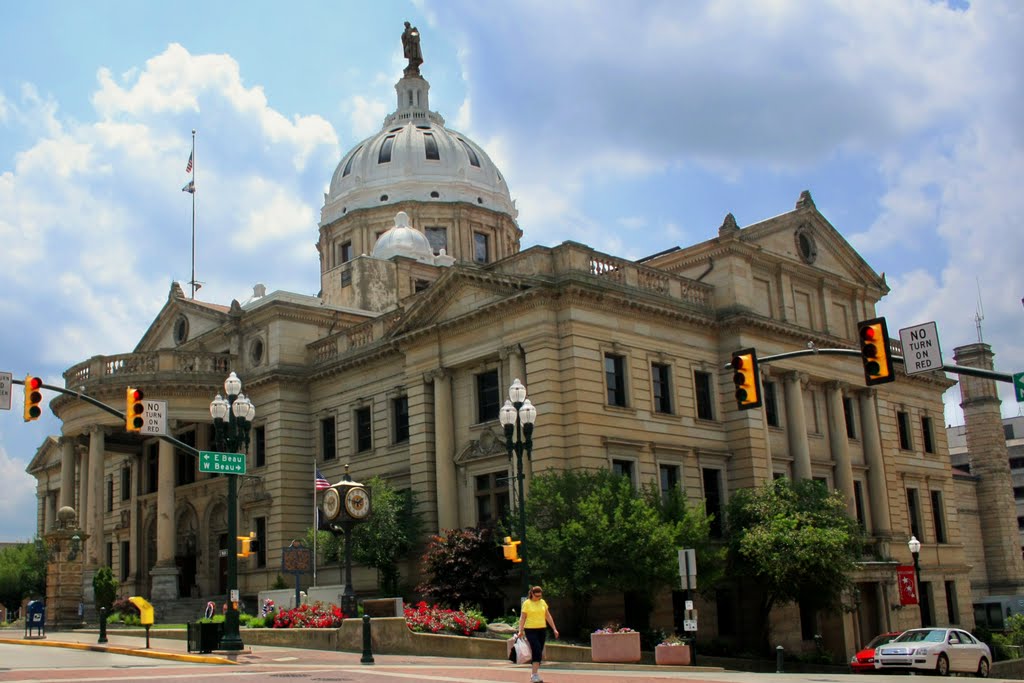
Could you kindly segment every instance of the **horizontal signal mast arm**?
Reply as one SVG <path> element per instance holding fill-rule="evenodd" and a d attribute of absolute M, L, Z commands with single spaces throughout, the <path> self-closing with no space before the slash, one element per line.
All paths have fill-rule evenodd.
<path fill-rule="evenodd" d="M 854 349 L 811 348 L 777 354 L 758 358 L 759 363 L 764 363 L 791 358 L 812 355 L 841 355 L 857 357 L 861 357 L 861 353 Z M 1004 382 L 1013 383 L 1012 375 L 984 369 L 955 365 L 943 364 L 940 369 L 946 372 L 980 377 Z M 905 358 L 894 354 L 890 358 L 903 364 Z M 723 367 L 727 369 L 731 368 L 731 363 L 726 363 Z"/>

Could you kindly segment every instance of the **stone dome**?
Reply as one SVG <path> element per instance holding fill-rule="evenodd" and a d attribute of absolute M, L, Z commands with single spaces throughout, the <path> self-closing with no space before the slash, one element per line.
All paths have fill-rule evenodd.
<path fill-rule="evenodd" d="M 424 263 L 434 264 L 434 257 L 432 249 L 427 239 L 423 234 L 411 227 L 409 217 L 405 212 L 398 212 L 395 217 L 395 226 L 380 236 L 373 249 L 372 256 L 379 259 L 386 260 L 396 256 L 408 257 Z"/>
<path fill-rule="evenodd" d="M 342 158 L 333 175 L 321 215 L 321 224 L 326 225 L 353 211 L 406 201 L 449 203 L 465 202 L 491 209 L 516 219 L 517 211 L 503 176 L 482 148 L 463 134 L 445 127 L 443 117 L 428 108 L 428 82 L 417 74 L 404 76 L 395 86 L 398 97 L 398 109 L 386 118 L 381 131 L 359 143 Z"/>

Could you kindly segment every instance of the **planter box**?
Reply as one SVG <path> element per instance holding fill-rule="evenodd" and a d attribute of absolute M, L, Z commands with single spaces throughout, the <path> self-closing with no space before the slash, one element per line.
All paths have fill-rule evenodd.
<path fill-rule="evenodd" d="M 655 658 L 656 664 L 661 665 L 688 666 L 691 664 L 691 653 L 689 645 L 658 645 L 655 649 Z"/>
<path fill-rule="evenodd" d="M 616 663 L 635 663 L 641 660 L 640 638 L 637 632 L 627 633 L 597 633 L 591 634 L 591 658 L 593 662 Z"/>

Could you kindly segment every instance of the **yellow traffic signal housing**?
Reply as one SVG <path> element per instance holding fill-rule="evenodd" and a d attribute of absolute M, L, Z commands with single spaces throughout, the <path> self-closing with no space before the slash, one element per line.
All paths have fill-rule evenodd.
<path fill-rule="evenodd" d="M 125 427 L 127 432 L 140 432 L 144 422 L 143 411 L 144 413 L 144 406 L 143 402 L 144 396 L 143 390 L 129 386 L 126 390 L 126 406 L 125 410 L 126 422 Z"/>
<path fill-rule="evenodd" d="M 869 386 L 890 382 L 895 380 L 886 323 L 884 316 L 864 321 L 858 322 L 858 337 L 860 341 L 862 358 L 866 383 Z"/>
<path fill-rule="evenodd" d="M 760 407 L 762 403 L 760 379 L 756 352 L 755 348 L 746 348 L 733 353 L 731 363 L 733 371 L 733 382 L 736 388 L 735 393 L 738 408 L 742 410 Z"/>
<path fill-rule="evenodd" d="M 241 543 L 241 551 L 236 554 L 240 558 L 248 558 L 252 554 L 252 550 L 251 546 L 252 538 L 251 536 L 237 536 L 237 540 Z"/>
<path fill-rule="evenodd" d="M 41 416 L 42 412 L 41 404 L 42 400 L 42 396 L 41 391 L 43 383 L 40 377 L 26 376 L 24 383 L 24 421 L 28 422 L 36 420 Z"/>
<path fill-rule="evenodd" d="M 504 559 L 509 560 L 514 563 L 519 563 L 523 561 L 518 555 L 518 547 L 522 541 L 518 540 L 514 541 L 509 537 L 505 537 L 503 546 Z"/>

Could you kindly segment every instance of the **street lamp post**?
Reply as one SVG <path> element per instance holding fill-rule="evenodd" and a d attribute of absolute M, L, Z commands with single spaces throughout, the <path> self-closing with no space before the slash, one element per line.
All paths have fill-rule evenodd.
<path fill-rule="evenodd" d="M 522 560 L 522 596 L 528 595 L 529 585 L 529 575 L 527 555 L 523 456 L 524 450 L 528 459 L 532 459 L 532 434 L 537 413 L 536 409 L 526 397 L 526 388 L 517 377 L 509 389 L 509 398 L 500 410 L 499 417 L 505 433 L 507 450 L 509 458 L 515 453 L 517 470 L 519 521 L 519 554 Z"/>
<path fill-rule="evenodd" d="M 251 424 L 255 416 L 255 407 L 241 392 L 242 382 L 232 371 L 224 384 L 226 399 L 218 394 L 209 406 L 214 426 L 214 447 L 220 452 L 241 453 L 248 447 Z M 228 596 L 223 635 L 220 644 L 222 650 L 236 651 L 244 648 L 239 629 L 237 565 L 237 555 L 235 548 L 237 533 L 237 475 L 226 474 L 228 490 L 228 536 L 229 540 L 228 555 Z"/>
<path fill-rule="evenodd" d="M 921 590 L 921 583 L 919 557 L 921 546 L 921 542 L 912 535 L 908 543 L 908 547 L 912 555 L 914 564 L 916 585 L 916 591 L 922 628 L 927 626 L 926 619 L 925 607 Z"/>

